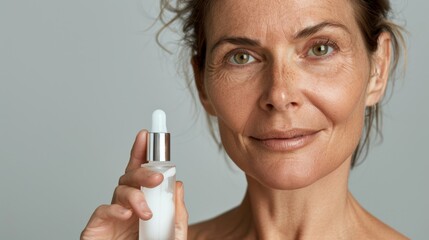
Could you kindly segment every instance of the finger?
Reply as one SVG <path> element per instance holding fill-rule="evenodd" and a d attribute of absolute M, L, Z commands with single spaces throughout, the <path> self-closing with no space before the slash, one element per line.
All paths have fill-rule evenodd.
<path fill-rule="evenodd" d="M 130 155 L 130 159 L 128 164 L 126 168 L 126 172 L 139 168 L 142 164 L 146 162 L 146 149 L 147 135 L 148 131 L 144 129 L 137 134 Z"/>
<path fill-rule="evenodd" d="M 187 238 L 188 222 L 188 214 L 184 201 L 184 190 L 183 183 L 179 181 L 177 182 L 176 183 L 176 207 L 175 228 L 175 239 L 178 240 L 186 240 Z"/>
<path fill-rule="evenodd" d="M 138 168 L 127 172 L 127 173 L 120 177 L 118 186 L 119 185 L 125 185 L 133 187 L 140 189 L 141 186 L 146 187 L 152 188 L 160 184 L 163 180 L 163 174 L 151 170 L 148 168 L 140 167 Z"/>
<path fill-rule="evenodd" d="M 107 222 L 115 220 L 125 220 L 129 219 L 132 215 L 132 211 L 120 205 L 116 204 L 111 204 L 113 205 L 102 205 L 97 208 L 92 215 L 86 227 L 87 228 L 94 228 L 102 226 Z"/>
<path fill-rule="evenodd" d="M 146 220 L 150 219 L 152 217 L 152 213 L 146 201 L 144 194 L 138 189 L 123 185 L 119 185 L 115 190 L 113 202 L 127 208 L 131 208 L 136 215 L 140 218 Z"/>

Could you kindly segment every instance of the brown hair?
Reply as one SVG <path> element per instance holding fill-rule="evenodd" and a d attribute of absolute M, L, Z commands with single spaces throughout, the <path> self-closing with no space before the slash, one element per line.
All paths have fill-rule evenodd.
<path fill-rule="evenodd" d="M 367 50 L 369 55 L 373 54 L 378 48 L 378 39 L 381 33 L 386 32 L 391 35 L 393 52 L 392 57 L 392 62 L 390 70 L 390 77 L 393 81 L 393 75 L 397 68 L 402 53 L 406 52 L 403 34 L 404 29 L 390 20 L 391 8 L 389 0 L 350 0 L 356 9 L 355 14 L 356 19 L 364 39 Z M 205 20 L 211 1 L 205 0 L 176 0 L 174 6 L 171 0 L 161 0 L 161 11 L 159 17 L 164 26 L 158 34 L 171 25 L 174 21 L 179 20 L 183 23 L 182 29 L 183 35 L 182 39 L 187 47 L 190 49 L 191 56 L 196 62 L 199 68 L 203 71 L 206 54 Z M 382 138 L 381 129 L 381 106 L 380 102 L 372 106 L 367 107 L 365 117 L 363 135 L 352 156 L 352 168 L 357 164 L 357 160 L 362 154 L 364 159 L 367 156 L 371 140 L 371 136 L 375 133 L 375 138 L 379 137 Z M 209 126 L 214 137 L 213 123 L 209 119 Z M 168 12 L 174 14 L 167 22 L 165 19 Z M 219 139 L 215 141 L 220 145 Z"/>

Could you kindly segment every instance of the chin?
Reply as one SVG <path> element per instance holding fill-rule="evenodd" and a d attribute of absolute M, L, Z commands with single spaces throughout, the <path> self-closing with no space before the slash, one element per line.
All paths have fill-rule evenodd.
<path fill-rule="evenodd" d="M 267 188 L 279 190 L 295 190 L 305 188 L 323 180 L 334 179 L 340 180 L 343 179 L 348 179 L 348 174 L 350 167 L 351 157 L 347 158 L 343 161 L 339 161 L 344 157 L 326 157 L 318 158 L 313 155 L 302 158 L 295 158 L 292 160 L 277 158 L 277 160 L 272 159 L 264 162 L 260 161 L 254 161 L 260 164 L 253 164 L 246 166 L 251 168 L 247 168 L 245 172 L 249 181 L 257 182 Z M 338 159 L 338 161 L 328 161 L 328 159 Z M 331 175 L 333 178 L 326 178 Z"/>
<path fill-rule="evenodd" d="M 295 190 L 307 187 L 311 185 L 316 182 L 318 178 L 296 174 L 285 175 L 285 174 L 278 176 L 280 175 L 276 175 L 272 174 L 274 175 L 265 176 L 262 178 L 256 178 L 257 181 L 261 184 L 268 188 L 272 189 L 281 190 Z"/>
<path fill-rule="evenodd" d="M 282 161 L 281 163 L 273 164 L 270 166 L 260 167 L 257 169 L 253 169 L 246 173 L 249 177 L 253 178 L 253 180 L 258 182 L 268 188 L 279 190 L 294 190 L 304 188 L 313 184 L 326 175 L 321 169 L 320 167 L 309 164 L 303 164 L 303 162 L 294 162 Z"/>

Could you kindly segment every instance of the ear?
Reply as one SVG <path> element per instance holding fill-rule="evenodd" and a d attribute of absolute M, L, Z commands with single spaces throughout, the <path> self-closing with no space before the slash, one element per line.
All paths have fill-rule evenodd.
<path fill-rule="evenodd" d="M 204 70 L 199 68 L 198 60 L 197 56 L 193 56 L 191 60 L 194 76 L 195 81 L 198 92 L 199 98 L 206 112 L 210 115 L 215 116 L 215 112 L 213 107 L 209 99 L 205 88 L 204 81 Z"/>
<path fill-rule="evenodd" d="M 372 57 L 372 61 L 371 74 L 367 89 L 366 106 L 372 106 L 376 104 L 381 100 L 384 95 L 386 89 L 389 76 L 390 63 L 391 55 L 391 36 L 389 32 L 384 32 L 379 35 L 378 41 L 378 47 L 376 51 Z"/>

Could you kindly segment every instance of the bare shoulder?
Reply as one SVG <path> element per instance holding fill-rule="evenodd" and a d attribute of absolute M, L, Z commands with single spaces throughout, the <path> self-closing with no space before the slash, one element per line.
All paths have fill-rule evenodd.
<path fill-rule="evenodd" d="M 367 217 L 365 221 L 365 224 L 363 224 L 363 228 L 360 229 L 360 234 L 357 234 L 363 238 L 361 239 L 377 239 L 384 240 L 382 239 L 397 240 L 406 240 L 410 239 L 393 228 L 372 215 L 368 213 L 367 212 Z"/>
<path fill-rule="evenodd" d="M 382 239 L 401 240 L 410 240 L 406 236 L 402 234 L 393 228 L 384 223 L 377 219 L 376 219 L 378 223 L 375 223 L 373 226 L 373 230 L 375 237 L 374 239 Z"/>

